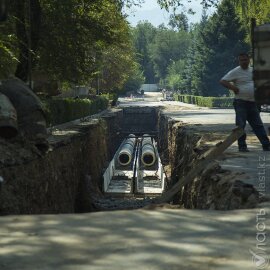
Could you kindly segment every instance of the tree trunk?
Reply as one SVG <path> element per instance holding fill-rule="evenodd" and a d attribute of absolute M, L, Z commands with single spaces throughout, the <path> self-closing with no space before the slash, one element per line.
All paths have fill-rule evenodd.
<path fill-rule="evenodd" d="M 16 69 L 15 76 L 19 78 L 24 81 L 27 81 L 28 65 L 28 42 L 26 28 L 25 12 L 26 8 L 26 0 L 19 0 L 21 1 L 17 1 L 16 10 L 16 11 L 15 15 L 17 19 L 16 24 L 16 32 L 17 38 L 19 42 L 19 56 L 18 58 L 19 62 Z"/>
<path fill-rule="evenodd" d="M 19 40 L 19 62 L 16 69 L 15 76 L 26 82 L 28 80 L 31 73 L 32 65 L 32 59 L 37 49 L 40 36 L 41 14 L 41 8 L 39 0 L 21 0 L 17 2 L 15 16 L 17 17 L 16 30 L 17 39 Z"/>

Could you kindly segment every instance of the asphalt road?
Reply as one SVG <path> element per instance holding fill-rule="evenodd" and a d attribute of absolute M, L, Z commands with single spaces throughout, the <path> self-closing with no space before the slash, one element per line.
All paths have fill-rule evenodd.
<path fill-rule="evenodd" d="M 166 107 L 166 114 L 169 115 L 175 119 L 193 124 L 210 124 L 217 125 L 226 124 L 231 125 L 230 128 L 235 126 L 235 114 L 233 109 L 222 109 L 216 108 L 212 109 L 204 107 L 199 107 L 195 105 L 176 101 L 162 101 L 162 94 L 159 92 L 155 93 L 149 92 L 145 94 L 144 99 L 140 98 L 119 98 L 119 107 L 136 106 L 141 106 Z M 267 129 L 268 125 L 270 128 L 270 113 L 262 112 L 261 117 Z"/>

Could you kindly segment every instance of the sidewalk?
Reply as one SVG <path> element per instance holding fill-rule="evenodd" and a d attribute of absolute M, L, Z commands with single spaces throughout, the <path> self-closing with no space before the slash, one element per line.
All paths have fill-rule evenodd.
<path fill-rule="evenodd" d="M 166 209 L 153 211 L 145 210 L 102 212 L 89 214 L 67 215 L 9 216 L 0 218 L 0 269 L 5 270 L 129 270 L 137 269 L 152 270 L 246 270 L 256 270 L 251 252 L 258 253 L 256 235 L 257 215 L 263 213 L 261 209 L 229 211 L 225 212 L 221 211 L 171 210 Z M 266 253 L 259 253 L 262 266 L 270 248 L 266 246 Z M 263 211 L 269 211 L 270 207 L 265 205 Z M 269 225 L 269 216 L 263 223 Z M 270 228 L 264 228 L 265 232 Z"/>
<path fill-rule="evenodd" d="M 246 153 L 239 153 L 237 143 L 234 143 L 230 148 L 226 150 L 224 154 L 219 161 L 222 168 L 235 172 L 243 172 L 242 181 L 248 184 L 253 185 L 260 194 L 260 197 L 265 196 L 270 200 L 270 153 L 262 151 L 260 143 L 257 141 L 255 136 L 250 137 L 248 141 L 253 143 L 249 145 L 250 152 Z"/>

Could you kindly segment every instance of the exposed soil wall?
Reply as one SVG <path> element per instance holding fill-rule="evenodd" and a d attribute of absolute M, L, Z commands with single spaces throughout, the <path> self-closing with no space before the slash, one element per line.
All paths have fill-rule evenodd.
<path fill-rule="evenodd" d="M 157 132 L 158 114 L 158 108 L 154 107 L 125 107 L 127 108 L 123 108 L 123 115 L 122 132 L 128 134 L 126 133 L 143 134 L 152 134 Z"/>
<path fill-rule="evenodd" d="M 225 210 L 230 209 L 248 208 L 255 207 L 258 202 L 258 194 L 254 187 L 241 181 L 241 175 L 228 171 L 222 170 L 217 162 L 212 162 L 192 182 L 184 187 L 175 197 L 174 202 L 181 205 L 186 208 L 209 209 Z M 164 113 L 161 113 L 159 119 L 159 145 L 162 155 L 164 163 L 169 164 L 171 169 L 171 176 L 168 188 L 178 181 L 180 178 L 184 177 L 190 170 L 196 166 L 196 163 L 202 154 L 209 149 L 209 140 L 211 140 L 211 135 L 197 130 L 195 126 L 190 126 L 181 122 L 173 120 Z"/>
<path fill-rule="evenodd" d="M 130 132 L 156 132 L 157 122 L 157 110 L 153 108 L 138 108 L 131 109 L 113 109 L 103 112 L 97 116 L 93 116 L 54 127 L 49 138 L 50 150 L 46 153 L 40 152 L 34 144 L 21 137 L 17 137 L 13 140 L 0 140 L 0 214 L 37 214 L 60 213 L 87 212 L 92 211 L 91 195 L 93 191 L 98 192 L 98 188 L 102 188 L 102 175 L 106 167 L 124 138 Z"/>
<path fill-rule="evenodd" d="M 31 143 L 18 139 L 15 141 L 1 141 L 0 145 L 1 153 L 0 168 L 0 175 L 3 180 L 0 193 L 0 214 L 27 214 L 66 213 L 91 211 L 91 205 L 89 195 L 87 191 L 86 175 L 91 176 L 91 181 L 95 182 L 101 185 L 100 181 L 103 167 L 107 159 L 108 137 L 106 130 L 106 123 L 102 120 L 91 120 L 81 123 L 72 123 L 64 127 L 54 131 L 54 135 L 50 137 L 51 150 L 46 154 L 41 154 Z"/>
<path fill-rule="evenodd" d="M 123 137 L 121 133 L 123 120 L 123 110 L 121 109 L 112 109 L 103 115 L 102 114 L 102 119 L 105 121 L 106 125 L 107 138 L 108 152 L 108 158 L 109 162 L 113 157 L 117 149 L 121 143 L 123 139 Z"/>

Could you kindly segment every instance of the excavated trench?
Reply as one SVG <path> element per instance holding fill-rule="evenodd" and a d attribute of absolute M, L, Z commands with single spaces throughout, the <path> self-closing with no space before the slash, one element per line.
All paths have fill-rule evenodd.
<path fill-rule="evenodd" d="M 160 108 L 146 107 L 128 107 L 121 109 L 111 109 L 98 115 L 74 121 L 52 128 L 49 140 L 51 149 L 46 153 L 42 153 L 29 142 L 21 138 L 10 140 L 0 139 L 0 149 L 1 153 L 0 168 L 0 214 L 34 214 L 88 212 L 99 210 L 122 209 L 133 209 L 148 205 L 153 202 L 151 198 L 126 198 L 118 199 L 102 196 L 102 175 L 106 167 L 124 138 L 131 133 L 139 136 L 146 133 L 153 135 L 158 143 L 159 152 L 168 178 L 166 185 L 168 189 L 195 167 L 201 155 L 210 148 L 205 136 L 198 131 L 181 122 L 174 120 Z M 211 162 L 198 176 L 176 194 L 171 203 L 186 208 L 209 209 L 216 209 L 223 210 L 254 207 L 258 202 L 258 195 L 253 186 L 245 184 L 236 178 L 232 182 L 232 173 L 221 169 L 217 162 Z"/>

